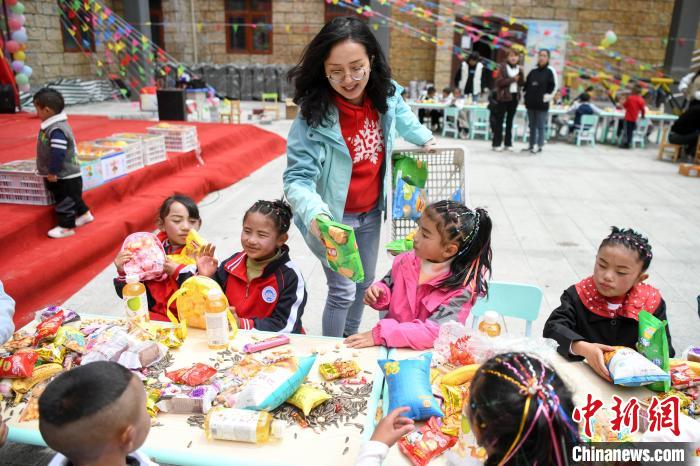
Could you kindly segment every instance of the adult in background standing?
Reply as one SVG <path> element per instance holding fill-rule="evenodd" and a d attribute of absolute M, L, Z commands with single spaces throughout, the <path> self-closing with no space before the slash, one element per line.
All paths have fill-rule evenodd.
<path fill-rule="evenodd" d="M 528 151 L 534 154 L 541 152 L 545 141 L 545 129 L 548 117 L 549 103 L 552 99 L 557 87 L 557 82 L 556 73 L 549 65 L 550 51 L 543 49 L 538 52 L 538 59 L 537 66 L 530 71 L 527 77 L 524 89 L 525 95 L 525 105 L 527 109 L 529 128 L 529 147 L 522 151 Z"/>
<path fill-rule="evenodd" d="M 471 52 L 466 61 L 462 62 L 455 76 L 454 83 L 455 87 L 459 89 L 465 98 L 470 98 L 476 103 L 482 91 L 482 75 L 484 66 L 481 62 L 479 53 L 475 51 Z"/>
<path fill-rule="evenodd" d="M 496 104 L 493 108 L 493 118 L 490 118 L 493 124 L 492 133 L 493 131 L 492 150 L 497 151 L 502 151 L 501 145 L 504 141 L 505 150 L 512 151 L 512 130 L 513 122 L 517 109 L 520 92 L 524 84 L 524 73 L 522 69 L 519 65 L 520 55 L 517 51 L 511 49 L 507 52 L 506 61 L 498 67 L 495 78 L 495 84 Z M 503 136 L 503 130 L 504 118 L 506 127 L 505 132 L 505 142 Z"/>
<path fill-rule="evenodd" d="M 387 166 L 396 133 L 412 143 L 428 148 L 434 144 L 432 133 L 422 125 L 400 95 L 403 89 L 391 79 L 391 71 L 377 41 L 365 22 L 353 17 L 339 17 L 328 22 L 307 46 L 299 63 L 288 73 L 295 86 L 294 101 L 301 109 L 289 132 L 287 147 L 287 167 L 283 175 L 284 191 L 293 209 L 295 222 L 312 252 L 321 260 L 328 285 L 328 293 L 322 321 L 323 335 L 337 337 L 357 334 L 364 308 L 364 293 L 374 280 L 379 245 L 381 218 L 391 186 Z M 354 227 L 366 280 L 357 284 L 329 268 L 316 219 L 319 214 Z"/>

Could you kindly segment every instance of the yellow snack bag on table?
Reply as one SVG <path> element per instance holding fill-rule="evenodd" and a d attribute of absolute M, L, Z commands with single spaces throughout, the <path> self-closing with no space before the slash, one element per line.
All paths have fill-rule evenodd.
<path fill-rule="evenodd" d="M 307 384 L 305 384 L 300 386 L 286 402 L 298 408 L 303 412 L 305 416 L 308 416 L 313 409 L 332 398 L 328 393 L 321 389 L 316 388 Z"/>
<path fill-rule="evenodd" d="M 201 248 L 202 247 L 208 244 L 195 229 L 191 229 L 188 233 L 183 249 L 177 254 L 167 255 L 167 258 L 179 264 L 186 265 L 194 265 L 196 262 L 196 255 Z"/>

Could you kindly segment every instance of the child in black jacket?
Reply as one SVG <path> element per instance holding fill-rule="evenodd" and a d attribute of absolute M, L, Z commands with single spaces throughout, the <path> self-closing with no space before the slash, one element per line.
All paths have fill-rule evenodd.
<path fill-rule="evenodd" d="M 625 346 L 634 348 L 638 337 L 638 313 L 644 309 L 661 320 L 666 320 L 666 307 L 659 290 L 642 282 L 648 278 L 646 271 L 652 259 L 651 246 L 646 238 L 634 230 L 613 227 L 610 235 L 602 241 L 597 254 L 593 275 L 570 287 L 562 294 L 560 306 L 552 312 L 545 325 L 543 337 L 555 339 L 559 344 L 558 350 L 561 355 L 572 360 L 585 360 L 603 378 L 611 380 L 603 357 L 604 352 L 613 350 L 612 346 Z M 670 356 L 674 355 L 668 324 L 666 328 Z"/>

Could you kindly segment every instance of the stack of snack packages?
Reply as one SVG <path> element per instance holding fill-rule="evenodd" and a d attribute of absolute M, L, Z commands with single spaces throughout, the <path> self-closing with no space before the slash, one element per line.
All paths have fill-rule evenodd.
<path fill-rule="evenodd" d="M 21 330 L 15 333 L 11 339 L 0 348 L 2 359 L 0 366 L 0 395 L 16 404 L 27 401 L 20 415 L 20 422 L 38 419 L 38 399 L 48 383 L 60 373 L 78 365 L 101 360 L 115 361 L 140 374 L 143 380 L 148 380 L 149 368 L 164 358 L 170 349 L 182 345 L 182 337 L 175 328 L 150 329 L 128 328 L 126 321 L 106 319 L 81 320 L 80 316 L 73 311 L 56 306 L 52 306 L 36 313 L 38 323 L 33 331 Z"/>

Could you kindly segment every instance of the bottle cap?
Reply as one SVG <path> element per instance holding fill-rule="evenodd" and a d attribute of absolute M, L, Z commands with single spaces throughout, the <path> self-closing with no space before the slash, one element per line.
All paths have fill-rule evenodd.
<path fill-rule="evenodd" d="M 271 423 L 271 435 L 277 439 L 281 439 L 283 436 L 285 432 L 286 428 L 286 422 L 281 420 L 273 420 Z"/>
<path fill-rule="evenodd" d="M 490 324 L 497 323 L 499 318 L 499 313 L 491 310 L 492 311 L 486 311 L 484 314 L 484 321 Z"/>
<path fill-rule="evenodd" d="M 137 274 L 130 274 L 126 276 L 126 283 L 130 284 L 137 283 L 141 280 L 139 280 L 139 275 Z"/>
<path fill-rule="evenodd" d="M 207 298 L 212 299 L 217 299 L 221 297 L 223 293 L 222 294 L 222 290 L 217 288 L 214 288 L 209 290 L 207 294 Z"/>

